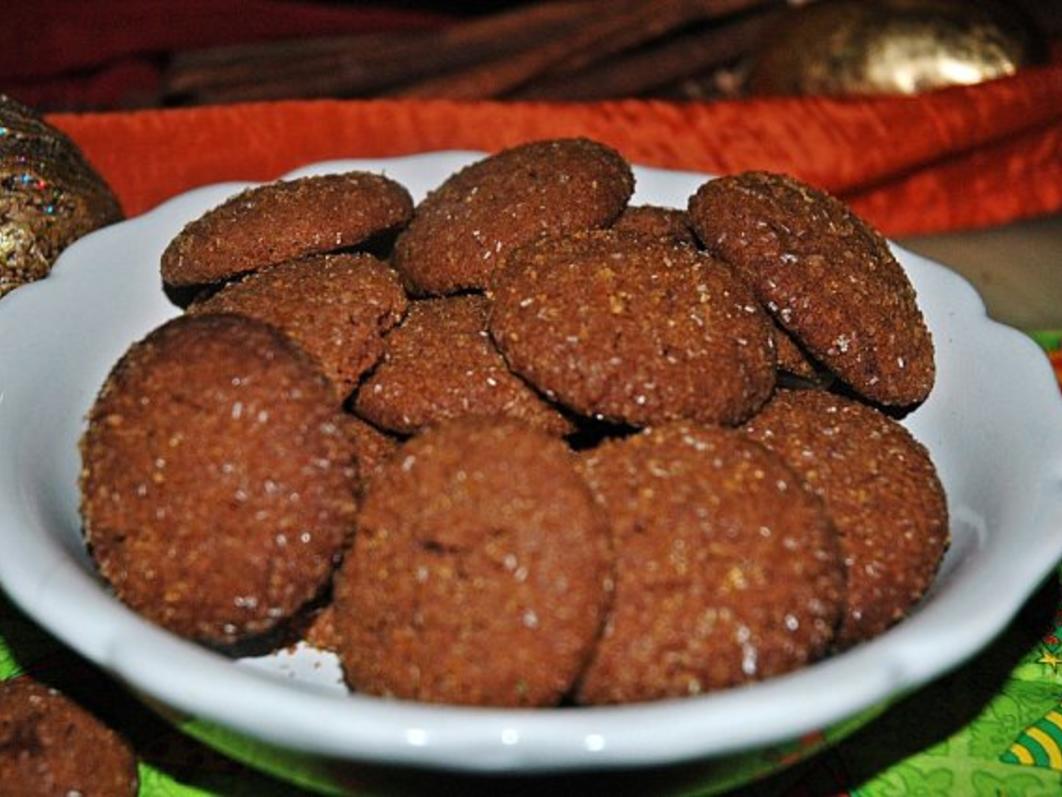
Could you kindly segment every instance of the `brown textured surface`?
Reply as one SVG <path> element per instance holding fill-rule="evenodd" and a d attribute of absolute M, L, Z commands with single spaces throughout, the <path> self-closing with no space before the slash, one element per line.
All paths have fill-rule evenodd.
<path fill-rule="evenodd" d="M 809 489 L 821 496 L 839 534 L 846 565 L 848 586 L 847 611 L 837 639 L 842 647 L 873 637 L 904 617 L 920 599 L 935 576 L 949 540 L 946 498 L 927 451 L 904 427 L 871 407 L 820 391 L 779 391 L 762 412 L 746 425 L 748 435 L 776 452 L 794 469 Z"/>
<path fill-rule="evenodd" d="M 496 280 L 490 330 L 511 368 L 552 398 L 580 413 L 640 425 L 680 418 L 734 424 L 744 421 L 768 398 L 775 381 L 775 361 L 768 320 L 749 289 L 722 264 L 692 248 L 609 229 L 544 240 L 515 251 Z"/>
<path fill-rule="evenodd" d="M 241 192 L 187 225 L 162 252 L 161 265 L 163 281 L 174 286 L 212 283 L 269 265 L 357 245 L 377 233 L 402 227 L 412 215 L 412 199 L 404 187 L 386 177 L 363 172 L 309 177 L 271 183 Z"/>
<path fill-rule="evenodd" d="M 555 705 L 583 669 L 600 628 L 608 596 L 611 563 L 607 527 L 563 442 L 509 419 L 468 418 L 432 428 L 405 445 L 372 484 L 359 514 L 356 539 L 336 580 L 335 624 L 341 641 L 340 655 L 349 683 L 361 692 L 434 702 L 507 706 Z"/>
<path fill-rule="evenodd" d="M 644 234 L 684 244 L 695 245 L 696 240 L 686 212 L 678 209 L 650 205 L 628 206 L 611 226 L 611 229 Z"/>
<path fill-rule="evenodd" d="M 860 394 L 886 405 L 908 405 L 924 400 L 932 388 L 935 374 L 933 345 L 911 285 L 883 238 L 839 201 L 789 177 L 759 172 L 750 172 L 706 182 L 690 200 L 689 213 L 695 230 L 708 250 L 735 265 L 779 323 L 812 354 Z"/>
<path fill-rule="evenodd" d="M 335 609 L 333 604 L 329 604 L 317 612 L 312 619 L 304 635 L 304 641 L 308 644 L 321 650 L 339 654 L 340 642 L 335 626 Z"/>
<path fill-rule="evenodd" d="M 484 297 L 471 295 L 414 302 L 407 318 L 400 327 L 387 337 L 384 360 L 359 390 L 355 405 L 357 413 L 380 426 L 401 433 L 413 433 L 427 425 L 468 415 L 502 415 L 518 419 L 552 434 L 563 435 L 573 431 L 571 423 L 511 372 L 486 331 L 489 304 Z"/>
<path fill-rule="evenodd" d="M 819 381 L 820 375 L 814 364 L 779 324 L 775 321 L 772 325 L 772 335 L 775 349 L 777 370 L 813 381 Z"/>
<path fill-rule="evenodd" d="M 547 236 L 606 226 L 622 211 L 633 190 L 634 180 L 630 167 L 615 150 L 583 138 L 533 142 L 505 151 L 471 165 L 451 176 L 417 206 L 412 222 L 396 241 L 393 262 L 410 287 L 419 293 L 439 295 L 470 288 L 485 289 L 511 248 Z"/>
<path fill-rule="evenodd" d="M 16 797 L 134 797 L 138 789 L 137 765 L 132 751 L 124 740 L 75 703 L 55 690 L 24 676 L 0 683 L 0 794 Z"/>
<path fill-rule="evenodd" d="M 819 500 L 802 489 L 797 478 L 777 457 L 733 430 L 680 423 L 657 427 L 623 440 L 608 442 L 580 458 L 581 467 L 611 523 L 617 560 L 614 602 L 603 635 L 576 697 L 583 703 L 615 703 L 683 696 L 723 688 L 788 672 L 825 654 L 844 603 L 844 575 L 836 537 Z"/>
<path fill-rule="evenodd" d="M 0 250 L 0 297 L 26 283 L 45 277 L 59 254 L 73 241 L 98 228 L 122 220 L 122 211 L 111 189 L 87 161 L 76 144 L 59 130 L 46 123 L 30 108 L 0 93 Z"/>
<path fill-rule="evenodd" d="M 350 414 L 344 414 L 342 418 L 344 430 L 352 444 L 358 476 L 359 489 L 364 490 L 370 480 L 377 475 L 381 467 L 399 448 L 400 440 L 379 430 L 372 425 Z"/>
<path fill-rule="evenodd" d="M 395 272 L 382 262 L 367 254 L 324 255 L 272 266 L 250 274 L 189 308 L 191 313 L 237 313 L 269 323 L 287 334 L 315 359 L 343 398 L 353 391 L 360 377 L 378 361 L 383 351 L 382 336 L 401 320 L 406 311 L 407 299 Z"/>
<path fill-rule="evenodd" d="M 265 324 L 231 314 L 175 318 L 132 347 L 112 370 L 91 412 L 82 444 L 81 509 L 87 542 L 101 572 L 122 600 L 150 619 L 183 636 L 227 644 L 273 628 L 325 587 L 353 524 L 355 482 L 351 446 L 343 434 L 331 384 L 289 339 Z"/>

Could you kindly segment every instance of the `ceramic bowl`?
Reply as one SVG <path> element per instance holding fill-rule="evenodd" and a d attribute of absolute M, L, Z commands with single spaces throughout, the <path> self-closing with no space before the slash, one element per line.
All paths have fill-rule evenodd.
<path fill-rule="evenodd" d="M 304 647 L 254 659 L 232 660 L 147 623 L 116 600 L 97 577 L 82 542 L 78 510 L 79 439 L 87 412 L 110 368 L 130 344 L 179 311 L 161 291 L 158 256 L 183 225 L 246 185 L 229 182 L 188 192 L 135 219 L 92 233 L 65 251 L 49 279 L 20 289 L 0 302 L 0 582 L 14 601 L 58 638 L 114 675 L 189 732 L 260 766 L 334 792 L 356 791 L 357 772 L 366 766 L 473 773 L 537 774 L 693 765 L 704 790 L 721 788 L 781 766 L 845 734 L 892 700 L 967 660 L 999 633 L 1062 554 L 1062 401 L 1046 360 L 1031 339 L 990 320 L 973 288 L 950 270 L 896 247 L 895 252 L 915 287 L 936 344 L 938 379 L 930 399 L 902 421 L 930 450 L 948 495 L 953 543 L 932 590 L 911 617 L 876 640 L 795 673 L 753 685 L 686 699 L 617 707 L 502 710 L 424 705 L 348 694 L 334 656 Z M 477 154 L 441 152 L 387 160 L 338 161 L 307 166 L 289 176 L 363 169 L 385 173 L 407 186 L 417 199 Z M 706 175 L 636 167 L 637 201 L 682 207 Z"/>

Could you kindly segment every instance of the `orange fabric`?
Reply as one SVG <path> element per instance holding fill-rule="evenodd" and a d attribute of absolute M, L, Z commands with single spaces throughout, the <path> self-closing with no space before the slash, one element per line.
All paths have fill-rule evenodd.
<path fill-rule="evenodd" d="M 845 197 L 888 235 L 980 226 L 1062 210 L 1062 65 L 1053 65 L 982 85 L 950 89 L 915 98 L 854 99 L 780 98 L 686 104 L 635 100 L 575 104 L 376 100 L 364 101 L 297 101 L 108 114 L 54 115 L 49 120 L 70 134 L 114 187 L 130 216 L 197 185 L 227 180 L 266 180 L 308 162 L 338 158 L 391 156 L 429 150 L 463 148 L 490 151 L 535 138 L 584 134 L 615 146 L 635 163 L 721 173 L 754 168 L 789 172 Z"/>

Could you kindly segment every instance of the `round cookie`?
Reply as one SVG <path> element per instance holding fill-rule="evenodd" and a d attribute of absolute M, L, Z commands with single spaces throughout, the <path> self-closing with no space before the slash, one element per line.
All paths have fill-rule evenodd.
<path fill-rule="evenodd" d="M 234 315 L 184 316 L 168 322 L 131 347 L 112 370 L 91 411 L 82 442 L 81 511 L 87 543 L 101 573 L 123 602 L 153 621 L 183 636 L 217 644 L 232 643 L 273 629 L 325 588 L 353 526 L 355 478 L 352 448 L 344 433 L 332 386 L 307 355 L 279 331 L 260 322 Z"/>
<path fill-rule="evenodd" d="M 712 423 L 737 424 L 749 417 L 769 396 L 775 381 L 775 360 L 769 321 L 748 288 L 722 264 L 692 248 L 629 233 L 604 230 L 539 241 L 515 251 L 495 282 L 490 331 L 511 368 L 548 396 L 582 414 L 640 426 L 680 418 Z"/>
<path fill-rule="evenodd" d="M 570 688 L 589 657 L 607 605 L 611 562 L 607 527 L 562 441 L 509 419 L 465 418 L 432 428 L 405 444 L 371 484 L 358 517 L 358 534 L 336 578 L 334 626 L 340 641 L 340 656 L 349 685 L 361 692 L 440 703 L 505 706 L 554 706 Z"/>
<path fill-rule="evenodd" d="M 623 210 L 633 190 L 634 180 L 630 167 L 616 151 L 587 139 L 561 139 L 533 142 L 504 151 L 473 164 L 452 175 L 418 205 L 412 221 L 396 242 L 392 261 L 411 289 L 420 294 L 441 295 L 468 289 L 485 289 L 511 249 L 542 237 L 607 226 Z"/>
<path fill-rule="evenodd" d="M 628 206 L 612 224 L 611 229 L 643 234 L 681 244 L 696 245 L 696 240 L 686 212 L 678 209 L 650 205 Z"/>
<path fill-rule="evenodd" d="M 395 272 L 382 262 L 367 254 L 317 256 L 267 267 L 226 286 L 206 299 L 192 304 L 189 313 L 237 313 L 269 323 L 287 334 L 317 361 L 325 375 L 333 381 L 343 399 L 353 391 L 362 375 L 380 360 L 384 347 L 382 336 L 400 321 L 406 311 L 407 299 Z"/>
<path fill-rule="evenodd" d="M 946 497 L 927 451 L 903 426 L 873 408 L 821 391 L 780 391 L 745 428 L 747 434 L 782 457 L 810 490 L 821 497 L 837 530 L 846 565 L 848 590 L 847 609 L 836 642 L 844 648 L 879 634 L 904 617 L 921 598 L 935 576 L 949 542 Z"/>
<path fill-rule="evenodd" d="M 384 360 L 360 388 L 355 403 L 358 414 L 381 427 L 400 433 L 414 433 L 426 425 L 469 415 L 495 415 L 512 417 L 551 434 L 563 435 L 573 431 L 572 424 L 557 410 L 540 397 L 524 382 L 510 371 L 486 331 L 489 304 L 483 296 L 469 295 L 414 302 L 405 321 L 386 338 Z"/>
<path fill-rule="evenodd" d="M 909 280 L 882 237 L 837 199 L 786 176 L 757 172 L 750 172 L 707 182 L 690 198 L 689 213 L 695 231 L 709 251 L 736 266 L 774 317 L 809 352 L 861 395 L 885 405 L 909 405 L 924 400 L 932 388 L 935 373 L 933 344 Z"/>
<path fill-rule="evenodd" d="M 277 263 L 354 246 L 379 233 L 405 226 L 412 214 L 412 200 L 405 188 L 389 178 L 364 172 L 351 172 L 343 174 L 316 176 L 280 181 L 248 189 L 234 196 L 184 227 L 163 252 L 160 264 L 164 283 L 174 286 L 209 284 Z"/>
<path fill-rule="evenodd" d="M 138 790 L 137 762 L 132 751 L 123 739 L 78 705 L 57 691 L 35 681 L 26 676 L 0 682 L 0 793 L 22 797 L 53 797 L 57 795 L 102 795 L 106 797 L 134 797 Z"/>
<path fill-rule="evenodd" d="M 580 457 L 580 467 L 610 520 L 616 553 L 615 598 L 594 656 L 577 690 L 578 701 L 591 704 L 619 703 L 684 696 L 733 686 L 789 672 L 825 654 L 844 604 L 844 572 L 835 534 L 819 500 L 801 488 L 798 479 L 777 457 L 734 430 L 677 423 L 653 428 L 626 439 L 608 442 Z"/>

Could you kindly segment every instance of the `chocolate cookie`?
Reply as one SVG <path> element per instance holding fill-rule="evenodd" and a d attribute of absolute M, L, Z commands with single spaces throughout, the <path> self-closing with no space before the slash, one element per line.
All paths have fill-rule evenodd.
<path fill-rule="evenodd" d="M 903 426 L 873 408 L 821 391 L 779 391 L 760 414 L 746 425 L 747 434 L 781 456 L 798 475 L 807 488 L 821 497 L 838 532 L 846 563 L 848 588 L 847 609 L 838 637 L 839 646 L 848 646 L 877 635 L 904 617 L 921 598 L 936 574 L 949 542 L 946 498 L 927 451 Z"/>
<path fill-rule="evenodd" d="M 0 682 L 0 793 L 20 797 L 54 797 L 58 795 L 100 795 L 106 797 L 134 797 L 138 790 L 137 763 L 132 751 L 123 739 L 78 705 L 57 691 L 41 684 L 26 676 Z"/>
<path fill-rule="evenodd" d="M 690 200 L 689 213 L 695 230 L 708 250 L 737 267 L 772 314 L 809 352 L 861 395 L 885 405 L 908 405 L 924 400 L 932 388 L 935 373 L 933 345 L 910 282 L 881 236 L 839 201 L 787 176 L 750 172 L 705 183 Z"/>
<path fill-rule="evenodd" d="M 239 193 L 184 227 L 163 252 L 161 263 L 163 281 L 173 287 L 213 283 L 270 265 L 358 245 L 377 234 L 404 226 L 412 215 L 412 199 L 404 187 L 386 177 L 363 172 L 308 177 L 262 185 Z"/>
<path fill-rule="evenodd" d="M 607 529 L 563 442 L 509 419 L 467 418 L 434 427 L 405 444 L 371 484 L 358 517 L 358 533 L 335 582 L 335 626 L 340 642 L 340 656 L 349 685 L 362 692 L 431 702 L 505 706 L 555 705 L 571 686 L 588 659 L 606 608 L 611 565 Z"/>
<path fill-rule="evenodd" d="M 580 413 L 641 426 L 684 417 L 708 423 L 738 424 L 750 416 L 768 398 L 775 382 L 775 363 L 769 321 L 746 286 L 722 264 L 692 248 L 634 234 L 605 230 L 543 240 L 515 251 L 496 281 L 489 329 L 511 368 L 548 396 Z"/>
<path fill-rule="evenodd" d="M 443 295 L 470 288 L 485 289 L 511 248 L 546 236 L 608 226 L 623 209 L 633 190 L 634 180 L 629 166 L 615 150 L 585 139 L 562 139 L 534 142 L 506 150 L 471 165 L 451 176 L 417 206 L 413 221 L 397 240 L 392 261 L 412 290 L 422 294 Z"/>
<path fill-rule="evenodd" d="M 382 336 L 401 320 L 406 311 L 407 299 L 395 272 L 382 262 L 367 254 L 350 255 L 324 255 L 272 266 L 250 274 L 188 308 L 191 313 L 237 313 L 269 323 L 287 334 L 318 362 L 323 371 L 332 381 L 343 399 L 352 392 L 361 376 L 380 360 L 383 350 Z"/>
<path fill-rule="evenodd" d="M 776 456 L 733 430 L 680 423 L 657 427 L 626 439 L 608 442 L 581 457 L 581 468 L 610 520 L 617 560 L 614 599 L 603 635 L 576 695 L 579 702 L 596 704 L 652 700 L 720 689 L 788 672 L 822 656 L 830 644 L 844 604 L 844 570 L 835 534 L 819 500 L 801 488 L 798 478 Z"/>
<path fill-rule="evenodd" d="M 471 415 L 495 415 L 512 417 L 557 436 L 572 432 L 573 426 L 559 411 L 540 397 L 524 382 L 510 371 L 486 331 L 489 304 L 483 296 L 470 295 L 414 302 L 407 318 L 387 339 L 384 360 L 358 391 L 355 410 L 363 417 L 384 428 L 407 434 L 441 421 Z"/>
<path fill-rule="evenodd" d="M 87 543 L 102 575 L 123 601 L 148 618 L 183 636 L 214 643 L 230 643 L 273 629 L 326 586 L 353 525 L 355 480 L 351 446 L 343 432 L 332 386 L 305 353 L 280 332 L 260 322 L 234 315 L 183 316 L 167 323 L 130 348 L 110 374 L 93 407 L 82 443 L 81 510 Z"/>
<path fill-rule="evenodd" d="M 676 243 L 695 245 L 696 240 L 686 212 L 678 209 L 649 205 L 627 207 L 610 227 L 615 230 L 638 233 L 664 239 Z"/>

